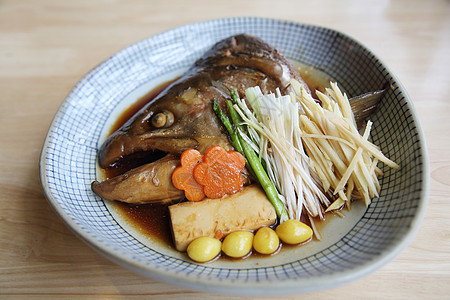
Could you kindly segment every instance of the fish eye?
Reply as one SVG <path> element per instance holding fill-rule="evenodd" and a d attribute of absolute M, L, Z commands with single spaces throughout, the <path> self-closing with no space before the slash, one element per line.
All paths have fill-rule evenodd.
<path fill-rule="evenodd" d="M 169 127 L 173 124 L 174 120 L 174 116 L 172 112 L 165 110 L 154 115 L 151 119 L 151 123 L 154 127 L 159 128 Z"/>

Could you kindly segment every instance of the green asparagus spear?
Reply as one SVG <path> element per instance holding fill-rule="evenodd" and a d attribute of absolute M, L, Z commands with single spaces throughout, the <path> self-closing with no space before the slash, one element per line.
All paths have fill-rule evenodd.
<path fill-rule="evenodd" d="M 239 97 L 236 91 L 237 90 L 231 89 L 230 92 L 233 103 L 233 104 L 237 104 L 237 99 L 239 99 Z"/>
<path fill-rule="evenodd" d="M 230 121 L 228 117 L 224 114 L 219 105 L 217 99 L 214 99 L 213 104 L 213 109 L 218 117 L 219 117 L 227 131 L 230 137 L 230 140 L 234 148 L 243 155 L 245 156 L 245 154 L 243 150 L 235 130 L 234 131 L 233 126 Z"/>
<path fill-rule="evenodd" d="M 281 201 L 278 196 L 278 192 L 272 182 L 271 182 L 256 153 L 239 134 L 237 136 L 239 140 L 248 162 L 249 163 L 261 186 L 264 190 L 268 198 L 274 207 L 279 218 L 281 223 L 288 220 L 288 214 L 284 205 Z M 234 108 L 231 101 L 227 101 L 227 106 L 234 126 L 236 126 L 238 132 L 244 132 L 243 126 L 241 124 L 241 119 L 239 115 Z M 237 94 L 232 91 L 231 93 L 233 101 L 236 101 Z"/>

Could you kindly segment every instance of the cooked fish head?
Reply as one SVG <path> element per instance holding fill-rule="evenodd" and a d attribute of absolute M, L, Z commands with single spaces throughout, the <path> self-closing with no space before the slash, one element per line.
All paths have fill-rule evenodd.
<path fill-rule="evenodd" d="M 289 92 L 291 78 L 296 79 L 309 91 L 308 87 L 294 67 L 277 51 L 259 38 L 242 34 L 225 39 L 217 43 L 191 67 L 189 71 L 173 83 L 132 117 L 106 140 L 99 150 L 99 163 L 102 168 L 114 167 L 127 157 L 138 155 L 145 156 L 152 169 L 170 169 L 161 167 L 165 163 L 161 160 L 166 154 L 176 158 L 185 150 L 194 148 L 202 152 L 212 145 L 219 145 L 228 150 L 232 149 L 225 130 L 213 111 L 212 103 L 215 98 L 224 109 L 230 96 L 230 89 L 234 89 L 243 97 L 247 88 L 259 86 L 264 93 L 273 92 L 278 88 L 283 95 Z M 136 171 L 131 171 L 118 179 L 93 184 L 92 188 L 95 193 L 105 199 L 117 200 L 137 203 L 161 201 L 160 197 L 155 198 L 155 191 L 148 192 L 147 188 L 142 188 L 143 192 L 128 198 L 122 188 L 112 188 L 119 185 L 126 187 L 133 180 L 133 188 L 137 189 L 141 183 Z M 165 175 L 164 180 L 170 183 L 160 187 L 175 189 L 171 184 L 170 172 L 159 172 Z M 137 170 L 144 172 L 146 168 Z M 177 195 L 176 191 L 170 195 Z"/>

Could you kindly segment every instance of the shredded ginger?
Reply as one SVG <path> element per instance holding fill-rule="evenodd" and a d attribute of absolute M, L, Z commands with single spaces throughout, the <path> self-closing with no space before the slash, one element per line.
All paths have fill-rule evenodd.
<path fill-rule="evenodd" d="M 369 139 L 372 122 L 368 121 L 362 136 L 358 131 L 348 98 L 341 91 L 336 83 L 331 82 L 331 88 L 326 88 L 325 93 L 317 92 L 321 105 L 314 100 L 310 94 L 299 85 L 297 81 L 292 81 L 296 98 L 302 106 L 302 111 L 300 117 L 300 126 L 302 133 L 302 140 L 307 154 L 310 159 L 311 166 L 320 179 L 324 191 L 330 191 L 338 198 L 325 210 L 327 211 L 339 209 L 345 205 L 350 208 L 351 198 L 362 198 L 367 206 L 373 197 L 378 197 L 380 190 L 378 176 L 382 175 L 381 169 L 377 167 L 377 163 L 381 161 L 391 168 L 398 169 L 398 165 L 384 156 L 377 146 L 371 143 Z"/>

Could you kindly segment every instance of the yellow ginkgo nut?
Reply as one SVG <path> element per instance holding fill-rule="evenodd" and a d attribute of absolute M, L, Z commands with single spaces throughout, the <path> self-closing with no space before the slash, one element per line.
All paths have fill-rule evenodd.
<path fill-rule="evenodd" d="M 253 237 L 253 233 L 246 231 L 235 231 L 226 236 L 222 244 L 222 250 L 226 255 L 234 258 L 238 258 L 246 256 L 250 252 L 252 248 Z"/>
<path fill-rule="evenodd" d="M 253 240 L 253 246 L 254 250 L 261 254 L 271 254 L 275 252 L 278 248 L 279 246 L 279 238 L 275 231 L 268 227 L 261 227 L 256 233 Z"/>
<path fill-rule="evenodd" d="M 308 240 L 312 237 L 313 232 L 311 228 L 307 225 L 297 220 L 292 219 L 287 221 L 286 221 L 277 226 L 276 231 L 278 236 L 284 243 L 289 244 L 297 244 L 302 243 Z"/>
<path fill-rule="evenodd" d="M 221 249 L 221 244 L 220 240 L 214 238 L 208 237 L 199 237 L 192 241 L 187 248 L 187 253 L 189 257 L 193 260 L 197 262 L 205 262 L 209 261 L 213 259 L 220 253 Z"/>

